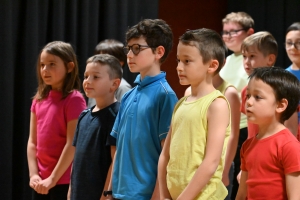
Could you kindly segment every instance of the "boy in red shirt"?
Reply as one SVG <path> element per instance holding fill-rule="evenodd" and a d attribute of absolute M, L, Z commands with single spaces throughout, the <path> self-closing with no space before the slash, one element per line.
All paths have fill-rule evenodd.
<path fill-rule="evenodd" d="M 285 120 L 289 118 L 296 110 L 300 99 L 300 84 L 297 78 L 289 72 L 281 68 L 273 67 L 264 67 L 262 68 L 257 68 L 251 73 L 246 95 L 247 99 L 246 103 L 247 119 L 252 123 L 258 125 L 259 131 L 257 135 L 245 141 L 241 150 L 241 167 L 242 171 L 241 180 L 236 200 L 253 199 L 300 199 L 299 187 L 300 183 L 300 143 L 283 124 Z"/>

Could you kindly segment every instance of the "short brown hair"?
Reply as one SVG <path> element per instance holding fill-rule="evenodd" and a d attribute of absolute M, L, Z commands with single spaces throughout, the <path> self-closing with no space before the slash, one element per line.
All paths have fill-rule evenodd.
<path fill-rule="evenodd" d="M 269 56 L 267 55 L 274 54 L 277 58 L 278 52 L 278 46 L 276 41 L 272 34 L 266 31 L 262 31 L 253 34 L 244 39 L 241 46 L 241 50 L 244 51 L 246 50 L 247 51 L 250 46 L 256 46 L 257 48 L 264 56 Z"/>
<path fill-rule="evenodd" d="M 126 33 L 126 40 L 127 44 L 132 38 L 138 38 L 142 37 L 146 40 L 147 45 L 151 47 L 153 53 L 158 46 L 163 46 L 165 50 L 165 51 L 164 55 L 160 58 L 159 62 L 162 63 L 165 61 L 169 54 L 172 48 L 173 42 L 173 35 L 172 31 L 170 27 L 164 20 L 160 19 L 144 19 L 137 24 L 131 27 Z"/>
<path fill-rule="evenodd" d="M 116 78 L 121 80 L 122 78 L 122 71 L 121 66 L 119 60 L 115 57 L 111 55 L 107 54 L 97 54 L 87 59 L 86 63 L 99 63 L 103 65 L 107 65 L 109 69 L 108 72 L 110 80 L 111 79 L 116 79 Z"/>
<path fill-rule="evenodd" d="M 123 50 L 124 44 L 117 40 L 113 39 L 106 39 L 100 42 L 99 42 L 95 48 L 95 54 L 109 54 L 114 56 L 121 62 L 123 62 L 123 66 L 127 61 L 127 57 L 124 52 Z"/>
<path fill-rule="evenodd" d="M 254 21 L 250 15 L 244 12 L 232 12 L 228 14 L 227 14 L 225 18 L 222 21 L 223 26 L 226 23 L 233 22 L 237 23 L 241 25 L 243 29 L 247 30 L 251 28 L 254 28 Z"/>

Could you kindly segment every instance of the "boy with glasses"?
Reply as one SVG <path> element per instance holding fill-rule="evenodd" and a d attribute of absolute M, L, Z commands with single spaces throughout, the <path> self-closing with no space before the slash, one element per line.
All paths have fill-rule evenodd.
<path fill-rule="evenodd" d="M 248 76 L 245 71 L 243 65 L 243 57 L 241 53 L 241 45 L 244 39 L 250 35 L 254 33 L 254 22 L 252 18 L 247 13 L 243 12 L 233 12 L 227 15 L 222 21 L 223 25 L 223 30 L 221 33 L 223 39 L 228 49 L 234 52 L 226 58 L 226 62 L 224 66 L 219 73 L 222 79 L 227 82 L 232 84 L 237 90 L 240 96 L 241 91 L 247 84 L 247 80 Z M 247 120 L 245 115 L 241 113 L 240 122 L 240 134 L 235 157 L 233 155 L 229 157 L 234 157 L 234 177 L 237 175 L 240 170 L 240 158 L 239 154 L 240 148 L 242 144 L 247 138 Z M 232 194 L 231 196 L 234 198 L 236 194 L 238 188 L 238 184 L 235 178 L 231 177 L 224 176 L 223 179 L 224 184 L 227 186 L 228 192 L 230 195 L 231 186 L 230 179 L 233 179 Z M 228 170 L 224 170 L 224 174 L 228 174 Z M 225 169 L 229 169 L 229 167 L 225 165 Z M 229 200 L 230 196 L 225 199 Z M 234 144 L 231 145 L 235 146 Z"/>
<path fill-rule="evenodd" d="M 286 32 L 286 39 L 285 46 L 287 54 L 289 58 L 292 63 L 286 70 L 287 70 L 297 77 L 299 81 L 300 79 L 300 22 L 296 22 L 289 26 Z M 285 124 L 286 126 L 290 126 L 296 123 L 296 121 L 298 125 L 297 130 L 297 138 L 300 142 L 300 129 L 299 125 L 300 119 L 299 105 L 298 108 L 298 112 L 294 114 L 291 118 L 286 121 Z"/>
<path fill-rule="evenodd" d="M 130 71 L 136 73 L 140 73 L 134 82 L 138 85 L 124 95 L 121 102 L 121 106 L 112 131 L 111 135 L 117 139 L 115 159 L 113 167 L 111 186 L 104 192 L 108 199 L 137 199 L 142 200 L 159 199 L 159 193 L 157 181 L 157 168 L 159 156 L 161 152 L 163 143 L 169 130 L 170 123 L 173 109 L 178 99 L 165 78 L 166 74 L 160 71 L 160 66 L 166 59 L 172 47 L 173 35 L 171 30 L 164 20 L 157 19 L 145 19 L 129 29 L 126 34 L 126 38 L 127 44 L 124 49 Z"/>

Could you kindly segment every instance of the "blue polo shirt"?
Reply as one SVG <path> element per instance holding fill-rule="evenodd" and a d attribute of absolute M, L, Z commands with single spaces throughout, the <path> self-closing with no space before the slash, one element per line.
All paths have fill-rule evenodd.
<path fill-rule="evenodd" d="M 115 121 L 111 135 L 117 139 L 117 152 L 114 167 L 112 181 L 112 189 L 114 198 L 125 200 L 128 199 L 150 200 L 156 183 L 158 159 L 162 149 L 161 142 L 166 136 L 169 130 L 173 109 L 178 100 L 176 95 L 165 79 L 166 73 L 163 72 L 153 77 L 146 76 L 142 81 L 139 74 L 134 82 L 138 85 L 123 96 L 119 112 Z"/>

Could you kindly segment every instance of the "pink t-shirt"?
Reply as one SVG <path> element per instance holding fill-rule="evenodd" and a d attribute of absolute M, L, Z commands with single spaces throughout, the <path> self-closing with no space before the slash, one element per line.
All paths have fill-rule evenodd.
<path fill-rule="evenodd" d="M 248 139 L 252 137 L 256 136 L 257 133 L 258 135 L 259 128 L 257 124 L 254 124 L 250 122 L 247 120 Z M 246 99 L 247 86 L 243 88 L 241 94 L 241 99 L 242 101 L 240 111 L 245 114 L 246 114 L 246 110 L 245 106 L 247 98 Z"/>
<path fill-rule="evenodd" d="M 241 150 L 241 169 L 248 172 L 248 178 L 246 182 L 247 186 L 247 200 L 262 199 L 274 199 L 278 200 L 287 199 L 285 175 L 291 173 L 300 171 L 300 143 L 288 129 L 284 129 L 269 137 L 258 140 L 255 136 L 245 141 Z"/>
<path fill-rule="evenodd" d="M 31 108 L 31 112 L 35 113 L 37 122 L 37 148 L 36 157 L 37 157 L 39 173 L 42 179 L 48 178 L 55 167 L 59 159 L 63 149 L 66 143 L 67 123 L 72 120 L 77 119 L 80 114 L 86 107 L 86 103 L 82 95 L 79 91 L 74 91 L 68 95 L 65 99 L 61 99 L 63 93 L 51 90 L 47 98 L 39 102 L 35 100 L 33 100 Z M 71 164 L 70 166 L 56 184 L 68 184 L 70 180 L 70 176 Z"/>

